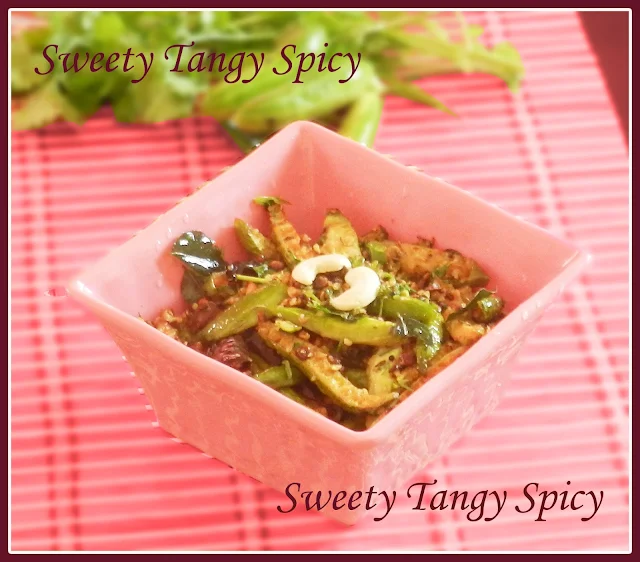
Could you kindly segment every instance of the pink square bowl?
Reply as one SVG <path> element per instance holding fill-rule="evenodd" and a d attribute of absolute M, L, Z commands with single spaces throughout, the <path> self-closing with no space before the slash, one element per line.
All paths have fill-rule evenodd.
<path fill-rule="evenodd" d="M 524 222 L 458 188 L 408 168 L 317 125 L 301 121 L 288 126 L 232 168 L 202 187 L 70 283 L 69 292 L 97 315 L 129 361 L 157 415 L 160 425 L 171 434 L 246 474 L 282 492 L 290 483 L 299 482 L 302 490 L 343 491 L 398 489 L 497 405 L 515 355 L 545 309 L 588 261 L 590 257 L 537 227 Z M 180 283 L 182 267 L 168 252 L 174 238 L 185 230 L 198 229 L 213 237 L 232 259 L 243 256 L 230 227 L 238 216 L 268 231 L 265 213 L 250 202 L 258 195 L 277 195 L 295 203 L 287 211 L 297 228 L 317 238 L 327 208 L 338 207 L 350 218 L 359 234 L 383 224 L 394 239 L 413 241 L 417 236 L 434 237 L 441 248 L 454 248 L 479 260 L 507 302 L 509 313 L 498 326 L 456 362 L 418 390 L 372 428 L 363 432 L 351 431 L 298 404 L 266 386 L 171 339 L 137 319 L 138 314 L 149 320 L 165 307 L 181 310 Z M 352 511 L 345 509 L 322 512 L 351 525 L 365 512 L 362 508 Z"/>

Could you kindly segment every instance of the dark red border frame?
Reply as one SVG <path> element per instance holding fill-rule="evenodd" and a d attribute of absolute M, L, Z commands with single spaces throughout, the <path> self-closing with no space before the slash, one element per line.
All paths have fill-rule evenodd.
<path fill-rule="evenodd" d="M 66 0 L 55 2 L 40 0 L 34 8 L 33 3 L 16 1 L 12 2 L 3 14 L 4 29 L 8 29 L 9 9 L 20 8 L 35 10 L 42 8 L 83 8 L 92 9 L 91 3 L 94 8 L 130 8 L 132 3 L 118 2 L 78 2 Z M 273 4 L 266 2 L 236 2 L 217 5 L 211 2 L 196 2 L 189 2 L 189 8 L 216 8 L 220 9 L 231 8 L 301 8 L 299 3 L 284 1 Z M 376 1 L 354 2 L 346 7 L 343 2 L 310 0 L 304 3 L 304 8 L 382 8 L 387 7 Z M 475 8 L 496 9 L 513 7 L 524 8 L 559 8 L 555 2 L 540 2 L 533 6 L 513 6 L 514 3 L 498 2 L 490 7 L 483 6 L 481 2 L 454 2 L 451 8 Z M 612 8 L 633 8 L 618 2 L 609 1 L 607 6 L 587 0 L 563 2 L 562 8 L 576 9 L 585 8 L 590 3 L 594 9 L 606 11 Z M 8 295 L 8 272 L 9 238 L 3 248 L 2 272 L 3 294 Z M 135 3 L 137 8 L 170 8 L 183 9 L 185 5 L 177 5 L 162 0 L 154 2 L 142 0 Z M 8 229 L 8 195 L 9 185 L 7 185 L 7 197 L 2 199 L 2 218 L 5 233 Z M 424 2 L 406 1 L 399 5 L 392 8 L 398 10 L 409 8 L 427 8 Z M 7 52 L 7 68 L 2 73 L 2 91 L 8 93 L 8 78 L 9 64 Z M 8 130 L 8 112 L 2 111 L 4 130 Z M 4 364 L 8 364 L 9 352 L 8 334 L 5 350 Z M 151 555 L 155 560 L 177 556 L 172 554 Z M 8 449 L 8 431 L 3 431 L 4 451 Z M 494 562 L 496 555 L 475 555 Z M 3 488 L 3 497 L 7 498 L 6 505 L 10 508 L 8 500 L 8 488 Z M 636 61 L 640 55 L 632 43 L 633 54 Z M 10 529 L 7 520 L 7 546 L 9 545 Z M 383 556 L 370 553 L 356 556 L 376 557 Z M 8 167 L 10 155 L 7 142 L 6 162 Z M 445 2 L 437 2 L 437 8 L 447 7 Z M 21 555 L 27 559 L 39 557 L 41 555 Z M 2 394 L 7 393 L 7 387 L 0 385 Z M 239 559 L 252 556 L 248 554 L 238 554 Z M 3 462 L 1 470 L 5 471 L 8 464 Z M 92 556 L 89 554 L 77 554 L 82 558 Z M 11 102 L 7 93 L 7 108 Z M 437 557 L 444 557 L 446 554 L 433 554 Z M 631 502 L 637 494 L 632 492 Z M 635 526 L 631 525 L 632 535 Z M 8 395 L 4 402 L 8 404 Z M 462 555 L 453 554 L 454 558 Z M 451 555 L 446 555 L 449 561 Z M 640 394 L 637 389 L 635 394 Z M 394 558 L 399 554 L 393 554 Z M 203 557 L 211 555 L 199 555 Z"/>

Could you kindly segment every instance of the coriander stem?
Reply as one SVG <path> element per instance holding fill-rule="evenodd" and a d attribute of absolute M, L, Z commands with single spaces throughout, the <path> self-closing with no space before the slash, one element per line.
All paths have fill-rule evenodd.
<path fill-rule="evenodd" d="M 241 281 L 252 282 L 260 284 L 268 284 L 270 281 L 267 279 L 256 277 L 244 275 L 236 274 L 236 278 Z"/>

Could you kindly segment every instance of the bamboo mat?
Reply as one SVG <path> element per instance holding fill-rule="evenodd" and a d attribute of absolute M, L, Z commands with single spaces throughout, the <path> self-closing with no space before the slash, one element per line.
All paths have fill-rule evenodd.
<path fill-rule="evenodd" d="M 551 308 L 523 350 L 504 400 L 494 412 L 413 481 L 437 481 L 448 491 L 508 490 L 507 509 L 493 521 L 469 521 L 462 510 L 414 511 L 408 499 L 399 499 L 388 517 L 378 524 L 369 518 L 348 529 L 315 513 L 280 514 L 275 509 L 286 497 L 173 439 L 154 424 L 155 418 L 121 354 L 97 321 L 68 299 L 55 294 L 75 273 L 124 241 L 240 155 L 211 119 L 189 119 L 151 127 L 117 126 L 106 109 L 77 131 L 63 124 L 13 136 L 11 207 L 11 354 L 11 534 L 13 550 L 376 550 L 627 549 L 629 537 L 628 463 L 629 371 L 629 185 L 627 148 L 595 59 L 575 13 L 473 13 L 468 18 L 485 26 L 490 41 L 511 40 L 523 55 L 527 75 L 522 91 L 513 97 L 497 79 L 476 75 L 427 79 L 429 91 L 460 112 L 459 120 L 393 97 L 387 100 L 376 149 L 443 178 L 592 252 L 593 266 Z M 515 511 L 514 505 L 527 506 L 523 486 L 538 481 L 541 490 L 603 490 L 605 496 L 597 516 L 583 523 L 580 512 L 551 510 L 545 522 Z"/>

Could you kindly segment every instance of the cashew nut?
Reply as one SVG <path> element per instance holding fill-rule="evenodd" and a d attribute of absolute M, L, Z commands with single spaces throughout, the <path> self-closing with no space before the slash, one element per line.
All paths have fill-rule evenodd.
<path fill-rule="evenodd" d="M 380 287 L 380 280 L 376 272 L 371 268 L 364 266 L 360 266 L 348 271 L 345 277 L 345 282 L 351 287 L 338 296 L 330 300 L 330 304 L 338 310 L 345 311 L 365 307 L 374 301 Z"/>
<path fill-rule="evenodd" d="M 299 283 L 305 285 L 311 285 L 315 279 L 316 275 L 320 273 L 334 272 L 339 271 L 344 268 L 350 269 L 352 265 L 346 256 L 339 254 L 326 254 L 304 260 L 296 265 L 292 272 L 293 279 Z"/>

